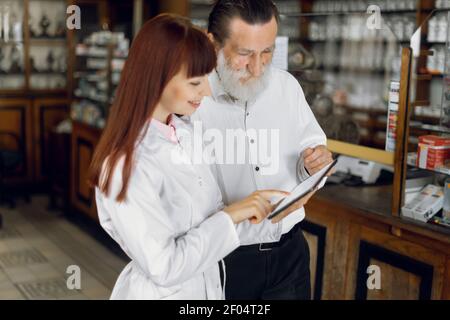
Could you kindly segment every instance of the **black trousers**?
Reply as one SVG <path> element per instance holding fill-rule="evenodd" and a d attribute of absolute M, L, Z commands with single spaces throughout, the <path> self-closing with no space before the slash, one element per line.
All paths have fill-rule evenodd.
<path fill-rule="evenodd" d="M 311 300 L 310 272 L 309 265 L 310 257 L 308 244 L 298 224 L 290 232 L 282 236 L 279 243 L 259 245 L 241 246 L 225 258 L 226 274 L 226 284 L 225 292 L 227 300 Z"/>

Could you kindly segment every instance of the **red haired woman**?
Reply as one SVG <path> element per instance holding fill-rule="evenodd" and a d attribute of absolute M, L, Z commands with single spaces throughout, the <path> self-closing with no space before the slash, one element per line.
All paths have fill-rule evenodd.
<path fill-rule="evenodd" d="M 260 223 L 271 210 L 270 197 L 287 195 L 280 191 L 258 191 L 239 202 L 224 208 L 219 189 L 207 164 L 177 163 L 173 162 L 173 155 L 177 154 L 186 159 L 192 159 L 189 143 L 195 139 L 178 137 L 178 132 L 193 132 L 189 121 L 178 117 L 178 115 L 191 115 L 199 105 L 203 97 L 209 94 L 207 76 L 216 66 L 216 56 L 214 48 L 204 33 L 192 26 L 187 19 L 170 15 L 161 15 L 144 24 L 134 41 L 122 75 L 114 104 L 111 110 L 107 124 L 91 164 L 90 181 L 96 188 L 96 198 L 99 217 L 102 226 L 132 260 L 120 274 L 112 294 L 111 299 L 220 299 L 224 297 L 220 282 L 219 261 L 240 245 L 235 226 L 248 218 L 254 223 Z"/>

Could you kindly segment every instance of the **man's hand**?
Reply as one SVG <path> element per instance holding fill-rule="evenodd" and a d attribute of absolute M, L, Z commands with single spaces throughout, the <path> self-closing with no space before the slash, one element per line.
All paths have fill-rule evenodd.
<path fill-rule="evenodd" d="M 314 195 L 317 190 L 317 189 L 309 193 L 286 209 L 271 220 L 272 223 L 277 223 L 294 211 L 295 211 L 306 205 L 310 198 Z"/>
<path fill-rule="evenodd" d="M 333 161 L 332 154 L 325 145 L 321 145 L 314 148 L 308 148 L 303 152 L 304 162 L 304 166 L 307 171 L 309 175 L 313 175 L 319 171 L 327 165 Z M 334 169 L 328 173 L 328 176 L 334 173 Z"/>

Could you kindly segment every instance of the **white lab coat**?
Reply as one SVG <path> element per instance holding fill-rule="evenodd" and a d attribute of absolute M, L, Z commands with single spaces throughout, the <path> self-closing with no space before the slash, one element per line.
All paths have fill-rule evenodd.
<path fill-rule="evenodd" d="M 229 215 L 219 210 L 223 207 L 220 191 L 207 165 L 175 164 L 172 160 L 172 152 L 181 157 L 192 157 L 183 142 L 188 143 L 193 140 L 180 137 L 180 144 L 172 142 L 150 123 L 136 146 L 135 163 L 129 185 L 126 202 L 120 204 L 114 200 L 121 187 L 122 160 L 116 167 L 109 197 L 96 189 L 96 198 L 100 222 L 102 226 L 132 260 L 121 272 L 110 299 L 224 299 L 219 274 L 219 261 L 240 245 L 236 228 Z M 189 123 L 174 116 L 173 121 L 178 131 L 193 133 Z"/>

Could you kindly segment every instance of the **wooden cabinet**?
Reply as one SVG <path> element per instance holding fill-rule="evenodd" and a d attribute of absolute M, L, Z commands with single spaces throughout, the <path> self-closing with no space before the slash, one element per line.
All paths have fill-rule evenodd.
<path fill-rule="evenodd" d="M 430 248 L 412 241 L 407 241 L 395 236 L 363 226 L 358 226 L 354 228 L 354 233 L 350 246 L 355 249 L 352 253 L 348 267 L 349 279 L 354 279 L 348 291 L 355 293 L 353 298 L 360 299 L 405 299 L 409 300 L 424 299 L 441 299 L 443 287 L 446 256 Z M 380 267 L 381 285 L 380 290 L 368 290 L 366 283 L 368 275 L 366 271 L 370 264 Z"/>
<path fill-rule="evenodd" d="M 415 300 L 420 299 L 450 299 L 450 231 L 445 232 L 441 227 L 438 232 L 431 230 L 434 226 L 424 227 L 387 214 L 375 213 L 346 204 L 336 202 L 329 196 L 334 192 L 322 191 L 317 196 L 312 198 L 305 209 L 307 218 L 303 225 L 303 231 L 310 247 L 312 295 L 315 299 L 358 299 L 362 300 L 395 299 Z M 367 283 L 369 266 L 376 266 L 380 272 L 380 289 L 369 289 Z M 358 188 L 353 188 L 353 192 L 359 193 Z"/>
<path fill-rule="evenodd" d="M 23 166 L 8 179 L 8 183 L 18 184 L 22 185 L 26 184 L 39 183 L 46 181 L 48 176 L 49 152 L 49 132 L 60 122 L 69 117 L 69 104 L 66 98 L 48 98 L 44 99 L 38 98 L 34 99 L 30 98 L 6 98 L 0 100 L 0 131 L 6 131 L 14 133 L 19 137 L 22 144 L 21 149 L 22 156 L 25 160 Z M 9 141 L 5 142 L 6 144 L 13 144 Z M 12 145 L 9 147 L 14 148 Z"/>
<path fill-rule="evenodd" d="M 2 144 L 8 148 L 19 149 L 24 160 L 22 166 L 17 170 L 9 174 L 7 179 L 7 183 L 18 184 L 27 184 L 32 182 L 34 173 L 33 166 L 33 156 L 32 126 L 31 115 L 32 113 L 30 100 L 24 99 L 0 99 L 0 131 L 5 131 L 10 132 L 18 136 L 20 140 L 20 146 L 17 146 L 16 142 L 12 141 L 2 141 Z"/>
<path fill-rule="evenodd" d="M 71 152 L 71 133 L 63 133 L 52 130 L 49 134 L 49 163 L 50 169 L 48 173 L 49 199 L 49 209 L 56 209 L 61 208 L 66 213 L 70 212 L 70 174 Z"/>
<path fill-rule="evenodd" d="M 311 295 L 312 299 L 316 300 L 320 300 L 323 295 L 324 267 L 325 261 L 325 254 L 327 234 L 327 227 L 314 223 L 310 221 L 302 221 L 302 229 L 305 237 L 308 243 L 309 248 L 310 252 L 310 266 L 311 288 Z"/>
<path fill-rule="evenodd" d="M 72 155 L 71 168 L 71 204 L 76 210 L 85 214 L 94 220 L 98 220 L 98 218 L 95 203 L 94 190 L 87 184 L 87 174 L 95 148 L 99 140 L 101 134 L 101 130 L 79 122 L 74 121 L 71 142 Z"/>
<path fill-rule="evenodd" d="M 35 182 L 41 182 L 47 180 L 49 175 L 50 155 L 50 149 L 49 142 L 50 132 L 62 121 L 69 118 L 69 101 L 66 99 L 36 99 L 33 103 L 33 113 L 34 133 L 34 137 L 33 141 L 34 145 L 34 162 Z"/>
<path fill-rule="evenodd" d="M 339 223 L 332 207 L 325 208 L 321 205 L 319 209 L 315 207 L 315 202 L 307 208 L 307 217 L 306 221 L 302 222 L 302 229 L 310 247 L 311 267 L 311 278 L 312 296 L 315 300 L 326 299 L 343 299 L 345 292 L 346 274 L 348 243 L 345 239 L 349 229 L 349 222 L 339 221 Z"/>

